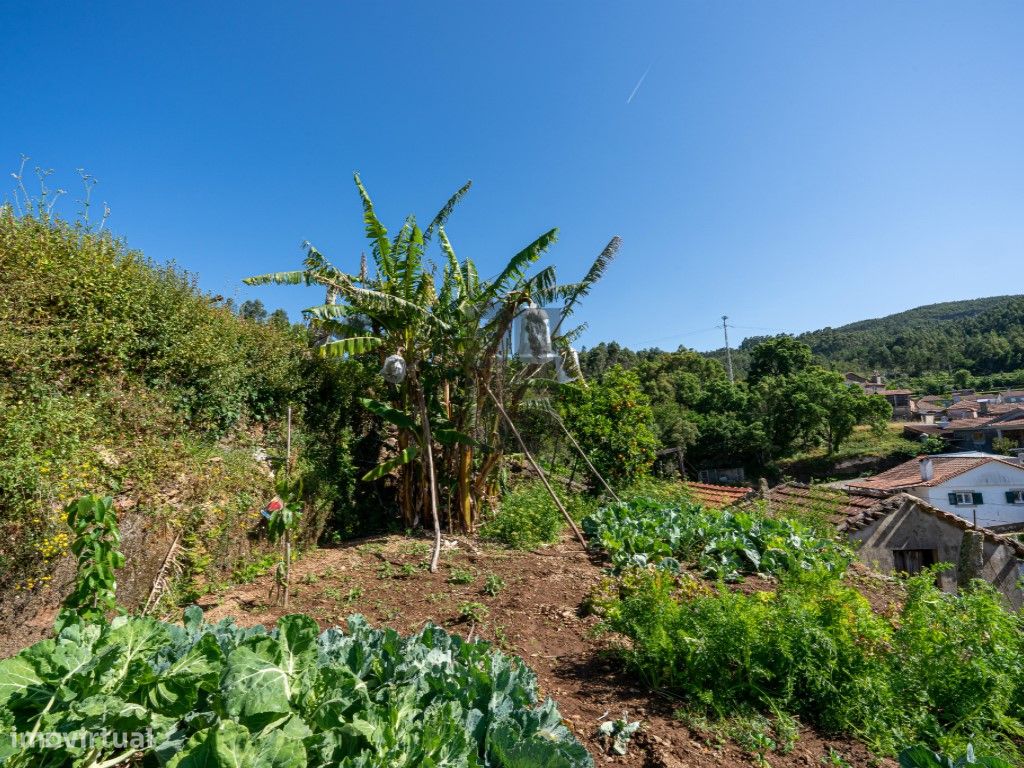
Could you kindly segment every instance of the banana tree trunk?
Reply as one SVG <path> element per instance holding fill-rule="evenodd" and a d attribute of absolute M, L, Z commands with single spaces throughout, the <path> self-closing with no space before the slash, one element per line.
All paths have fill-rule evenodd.
<path fill-rule="evenodd" d="M 399 500 L 404 526 L 409 529 L 415 525 L 414 515 L 413 474 L 408 467 L 404 467 L 400 474 Z M 408 447 L 410 439 L 408 433 L 403 431 L 399 433 L 398 444 L 399 452 L 403 451 Z"/>
<path fill-rule="evenodd" d="M 470 476 L 472 468 L 473 452 L 471 447 L 463 445 L 460 449 L 458 472 L 458 502 L 461 525 L 464 532 L 468 534 L 473 532 L 474 526 Z"/>

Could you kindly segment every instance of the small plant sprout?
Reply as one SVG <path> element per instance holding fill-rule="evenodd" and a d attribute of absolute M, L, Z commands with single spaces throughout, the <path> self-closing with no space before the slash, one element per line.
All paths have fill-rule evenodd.
<path fill-rule="evenodd" d="M 489 614 L 489 609 L 483 603 L 466 601 L 459 605 L 459 618 L 464 621 L 469 621 L 475 624 L 479 624 L 483 622 Z"/>
<path fill-rule="evenodd" d="M 505 586 L 505 581 L 497 574 L 492 573 L 487 575 L 483 589 L 484 593 L 491 596 L 497 596 Z"/>
<path fill-rule="evenodd" d="M 475 577 L 474 573 L 471 570 L 459 568 L 453 568 L 447 580 L 451 584 L 456 584 L 463 585 L 472 583 Z"/>
<path fill-rule="evenodd" d="M 629 722 L 625 719 L 603 721 L 598 728 L 598 732 L 606 751 L 613 754 L 626 755 L 629 741 L 640 727 L 640 721 Z"/>

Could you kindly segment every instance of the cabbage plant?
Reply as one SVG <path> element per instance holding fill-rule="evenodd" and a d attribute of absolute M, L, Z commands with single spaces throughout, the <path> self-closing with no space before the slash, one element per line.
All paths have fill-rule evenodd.
<path fill-rule="evenodd" d="M 212 625 L 203 622 L 201 610 L 190 608 L 181 627 L 144 617 L 119 617 L 108 623 L 80 622 L 0 663 L 0 728 L 7 733 L 0 741 L 0 763 L 13 768 L 110 768 L 127 763 L 174 768 L 249 766 L 256 768 L 443 766 L 544 766 L 562 768 L 594 766 L 589 754 L 565 727 L 553 700 L 538 701 L 536 676 L 519 660 L 494 650 L 485 642 L 467 642 L 431 624 L 412 637 L 370 627 L 361 616 L 350 617 L 345 630 L 334 628 L 321 633 L 313 618 L 299 614 L 282 617 L 274 629 L 237 627 L 231 619 Z"/>

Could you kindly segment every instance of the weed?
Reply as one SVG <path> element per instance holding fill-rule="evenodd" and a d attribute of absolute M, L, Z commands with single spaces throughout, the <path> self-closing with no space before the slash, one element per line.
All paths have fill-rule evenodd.
<path fill-rule="evenodd" d="M 497 574 L 491 573 L 486 576 L 483 588 L 483 592 L 491 596 L 496 596 L 503 590 L 506 585 L 504 579 Z"/>
<path fill-rule="evenodd" d="M 232 582 L 240 584 L 246 584 L 251 583 L 264 574 L 276 563 L 278 559 L 276 555 L 267 555 L 258 558 L 253 561 L 245 563 L 235 569 L 232 574 Z"/>
<path fill-rule="evenodd" d="M 450 584 L 466 585 L 471 583 L 475 580 L 475 575 L 473 571 L 456 567 L 452 569 L 447 580 Z"/>
<path fill-rule="evenodd" d="M 483 622 L 489 614 L 489 609 L 481 603 L 477 602 L 462 602 L 458 608 L 460 619 L 478 624 Z"/>

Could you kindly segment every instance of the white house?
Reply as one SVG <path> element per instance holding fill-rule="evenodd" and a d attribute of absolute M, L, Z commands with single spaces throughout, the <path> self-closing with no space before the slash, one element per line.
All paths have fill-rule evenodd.
<path fill-rule="evenodd" d="M 985 453 L 967 452 L 922 457 L 912 460 L 872 477 L 849 482 L 847 486 L 852 490 L 886 496 L 902 492 L 908 493 L 939 509 L 955 514 L 978 526 L 995 530 L 1008 530 L 1007 526 L 1024 529 L 1024 465 L 1020 461 Z"/>

